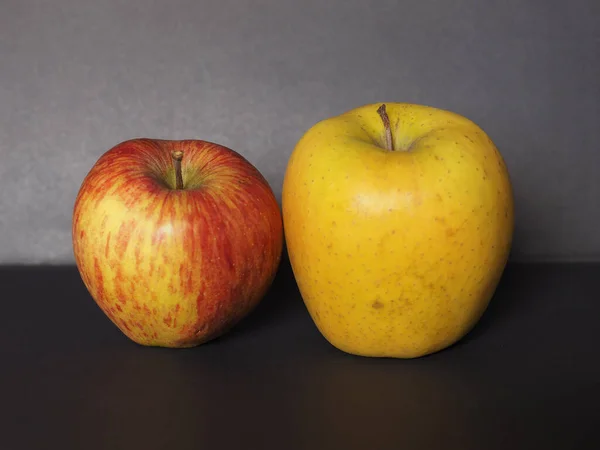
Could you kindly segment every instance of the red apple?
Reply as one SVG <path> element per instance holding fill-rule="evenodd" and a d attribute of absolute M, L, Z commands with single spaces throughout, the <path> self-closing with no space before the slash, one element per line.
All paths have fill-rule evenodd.
<path fill-rule="evenodd" d="M 132 340 L 143 345 L 169 347 L 189 347 L 201 344 L 226 332 L 248 314 L 261 300 L 273 280 L 281 258 L 283 235 L 280 209 L 269 185 L 258 170 L 238 153 L 221 145 L 199 140 L 178 141 L 147 139 L 134 139 L 119 144 L 102 155 L 83 181 L 74 206 L 72 233 L 75 260 L 84 283 L 94 300 L 115 325 Z"/>

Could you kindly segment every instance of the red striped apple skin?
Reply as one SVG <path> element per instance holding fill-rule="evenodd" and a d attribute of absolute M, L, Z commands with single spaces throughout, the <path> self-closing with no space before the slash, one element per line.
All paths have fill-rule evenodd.
<path fill-rule="evenodd" d="M 247 315 L 261 301 L 273 280 L 281 258 L 283 240 L 282 221 L 279 206 L 268 183 L 258 170 L 238 153 L 221 145 L 199 140 L 176 141 L 147 139 L 134 139 L 119 144 L 102 155 L 85 178 L 75 201 L 72 225 L 73 249 L 76 263 L 84 284 L 99 307 L 126 336 L 140 345 L 171 347 L 190 347 L 199 345 L 225 333 Z M 173 152 L 183 152 L 181 167 L 184 188 L 177 190 Z"/>

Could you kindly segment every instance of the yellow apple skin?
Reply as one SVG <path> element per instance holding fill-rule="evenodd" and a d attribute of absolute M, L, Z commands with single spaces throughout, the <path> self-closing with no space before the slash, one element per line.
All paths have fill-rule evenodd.
<path fill-rule="evenodd" d="M 289 160 L 283 182 L 282 203 L 285 236 L 293 272 L 308 311 L 320 332 L 334 346 L 347 353 L 375 357 L 415 358 L 441 350 L 460 340 L 477 322 L 487 307 L 501 277 L 509 255 L 514 227 L 513 195 L 507 168 L 497 148 L 481 128 L 466 118 L 451 112 L 426 106 L 402 103 L 386 103 L 394 145 L 392 152 L 385 148 L 385 127 L 377 111 L 381 103 L 366 105 L 318 123 L 306 132 L 297 144 Z"/>

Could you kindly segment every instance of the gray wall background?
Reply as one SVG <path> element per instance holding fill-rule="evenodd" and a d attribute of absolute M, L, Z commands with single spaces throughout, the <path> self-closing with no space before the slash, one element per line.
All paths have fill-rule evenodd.
<path fill-rule="evenodd" d="M 0 0 L 0 263 L 72 263 L 70 228 L 73 202 L 82 179 L 100 155 L 118 142 L 134 137 L 197 138 L 219 142 L 241 152 L 264 173 L 279 197 L 285 165 L 297 139 L 317 121 L 366 103 L 381 101 L 408 101 L 449 109 L 471 118 L 486 130 L 505 156 L 514 184 L 518 212 L 513 260 L 575 260 L 600 259 L 600 29 L 600 3 L 596 0 L 452 0 L 389 1 L 343 0 L 176 0 L 172 1 L 130 0 Z"/>

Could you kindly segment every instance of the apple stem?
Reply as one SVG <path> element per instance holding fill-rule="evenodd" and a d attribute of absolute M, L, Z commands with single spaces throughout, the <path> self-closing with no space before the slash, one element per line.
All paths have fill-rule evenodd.
<path fill-rule="evenodd" d="M 386 146 L 387 151 L 394 151 L 393 144 L 393 140 L 390 122 L 386 109 L 386 105 L 382 104 L 377 111 L 381 118 L 383 122 L 385 130 Z"/>
<path fill-rule="evenodd" d="M 175 170 L 176 182 L 176 189 L 180 190 L 183 189 L 183 178 L 182 173 L 181 162 L 183 158 L 183 151 L 172 151 L 172 157 Z"/>

